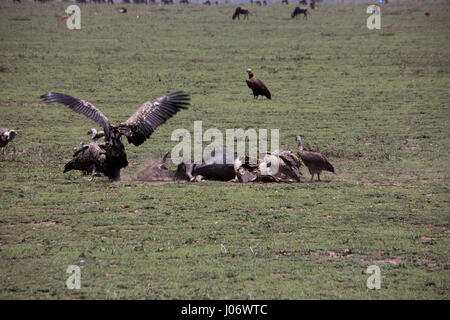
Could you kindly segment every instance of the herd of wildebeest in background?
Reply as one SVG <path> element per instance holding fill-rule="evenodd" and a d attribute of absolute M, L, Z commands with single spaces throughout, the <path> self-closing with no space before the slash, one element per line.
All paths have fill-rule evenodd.
<path fill-rule="evenodd" d="M 249 8 L 237 7 L 232 17 L 233 20 L 237 18 L 240 19 L 240 15 L 243 15 L 245 19 L 248 19 L 249 14 L 251 14 Z M 299 15 L 303 15 L 305 19 L 309 13 L 307 8 L 296 7 L 290 17 L 295 18 Z M 157 4 L 156 0 L 122 0 L 121 3 L 130 4 L 130 3 L 139 4 Z M 251 5 L 255 4 L 260 6 L 264 5 L 268 5 L 268 2 L 266 0 L 260 1 L 261 0 L 253 1 L 255 0 L 250 0 Z M 91 3 L 102 3 L 115 4 L 114 0 L 90 0 Z M 159 4 L 168 5 L 175 4 L 174 0 L 161 0 Z M 316 5 L 316 0 L 310 0 L 309 4 L 311 9 L 315 9 Z M 308 5 L 307 0 L 298 0 L 299 4 L 306 6 Z M 119 8 L 119 13 L 127 13 L 128 10 L 124 7 Z M 190 4 L 189 0 L 179 0 L 179 4 Z M 76 0 L 77 3 L 86 4 L 89 0 Z M 209 0 L 205 0 L 202 5 L 210 5 L 213 3 Z M 289 0 L 281 0 L 281 4 L 289 5 Z M 34 2 L 49 2 L 53 0 L 34 0 Z M 67 19 L 70 16 L 64 15 L 61 20 Z M 214 3 L 215 5 L 219 5 L 219 1 L 215 0 Z M 13 2 L 21 3 L 21 0 L 13 0 Z M 383 0 L 387 3 L 388 0 Z"/>
<path fill-rule="evenodd" d="M 50 92 L 41 96 L 44 101 L 50 103 L 59 103 L 69 107 L 73 111 L 84 115 L 101 126 L 102 132 L 93 128 L 87 132 L 93 140 L 89 143 L 77 147 L 72 159 L 64 166 L 64 172 L 78 170 L 90 176 L 106 175 L 110 181 L 120 181 L 120 170 L 128 166 L 127 154 L 122 139 L 122 135 L 126 137 L 129 143 L 138 146 L 145 142 L 158 127 L 163 124 L 181 110 L 187 109 L 190 103 L 190 96 L 182 91 L 177 91 L 146 102 L 127 120 L 117 125 L 111 125 L 107 117 L 90 102 L 65 94 Z M 262 154 L 255 160 L 248 155 L 238 156 L 233 150 L 223 150 L 215 152 L 198 162 L 185 162 L 178 164 L 176 170 L 170 170 L 167 163 L 169 152 L 165 154 L 162 160 L 154 162 L 139 173 L 137 179 L 143 181 L 175 181 L 179 180 L 192 181 L 215 180 L 241 182 L 300 182 L 302 175 L 300 169 L 303 165 L 308 168 L 312 182 L 315 174 L 319 182 L 321 171 L 327 171 L 335 173 L 334 167 L 324 155 L 318 152 L 303 149 L 302 138 L 299 134 L 296 139 L 298 148 L 295 152 L 290 150 L 279 150 Z M 247 69 L 248 78 L 246 80 L 247 85 L 251 90 L 255 100 L 261 95 L 270 100 L 272 96 L 270 91 L 262 81 L 255 77 L 251 69 Z M 6 147 L 17 135 L 17 131 L 4 128 L 0 128 L 0 148 Z M 232 17 L 233 20 L 241 15 L 248 19 L 249 12 L 247 8 L 237 7 Z M 296 7 L 292 14 L 292 18 L 302 14 L 307 17 L 307 8 Z M 311 9 L 315 9 L 315 0 L 310 0 Z M 149 3 L 144 0 L 134 0 L 135 3 Z M 301 0 L 300 4 L 307 5 L 306 0 Z M 187 2 L 189 0 L 181 0 L 180 3 Z M 254 2 L 261 5 L 261 1 Z M 99 143 L 100 138 L 105 141 Z M 170 0 L 161 0 L 165 3 Z M 286 0 L 281 3 L 289 3 Z M 113 0 L 108 1 L 113 4 Z"/>

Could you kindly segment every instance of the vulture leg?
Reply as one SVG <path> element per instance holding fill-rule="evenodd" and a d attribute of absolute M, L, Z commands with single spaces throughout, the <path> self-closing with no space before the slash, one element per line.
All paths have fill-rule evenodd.
<path fill-rule="evenodd" d="M 317 179 L 318 177 L 317 181 L 321 181 L 320 178 L 320 172 L 317 172 Z"/>

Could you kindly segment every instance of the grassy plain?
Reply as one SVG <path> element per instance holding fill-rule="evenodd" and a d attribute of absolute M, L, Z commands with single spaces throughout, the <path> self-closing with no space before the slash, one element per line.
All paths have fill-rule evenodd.
<path fill-rule="evenodd" d="M 231 21 L 235 5 L 213 5 L 163 6 L 127 5 L 128 14 L 118 14 L 118 5 L 81 5 L 81 30 L 69 30 L 59 21 L 68 3 L 35 4 L 0 2 L 0 126 L 17 129 L 18 137 L 0 153 L 0 298 L 49 299 L 370 299 L 448 299 L 450 287 L 449 264 L 449 127 L 450 8 L 448 3 L 411 3 L 382 5 L 382 30 L 367 30 L 366 4 L 320 4 L 308 19 L 289 19 L 294 5 L 251 6 L 249 20 Z M 337 176 L 324 174 L 324 183 L 308 183 L 309 174 L 303 170 L 307 182 L 296 184 L 245 185 L 214 182 L 196 183 L 144 184 L 134 179 L 142 167 L 176 145 L 169 137 L 175 128 L 193 129 L 194 120 L 203 120 L 203 128 L 279 128 L 281 148 L 295 149 L 295 134 L 303 134 L 307 145 L 326 154 L 337 169 Z M 78 172 L 62 173 L 64 162 L 72 156 L 72 148 L 88 140 L 86 132 L 94 123 L 60 105 L 43 105 L 38 96 L 49 91 L 68 93 L 96 104 L 114 124 L 127 119 L 142 102 L 180 88 L 192 95 L 192 105 L 156 131 L 142 147 L 127 146 L 130 166 L 122 170 L 123 182 L 112 184 L 102 177 L 90 182 Z M 244 81 L 248 66 L 272 90 L 273 100 L 254 100 Z M 366 290 L 367 266 L 379 265 L 382 277 L 380 290 Z M 67 265 L 81 266 L 81 290 L 66 289 Z"/>

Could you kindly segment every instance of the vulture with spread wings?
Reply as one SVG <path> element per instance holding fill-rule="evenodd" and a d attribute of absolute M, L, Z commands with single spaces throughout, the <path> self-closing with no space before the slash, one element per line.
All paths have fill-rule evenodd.
<path fill-rule="evenodd" d="M 84 115 L 99 124 L 103 128 L 105 136 L 104 137 L 105 143 L 102 147 L 106 154 L 106 160 L 96 164 L 97 171 L 103 172 L 110 180 L 115 181 L 120 180 L 120 169 L 126 167 L 128 164 L 124 146 L 121 140 L 122 135 L 126 136 L 129 143 L 139 146 L 149 138 L 156 128 L 164 123 L 182 109 L 187 109 L 190 100 L 189 95 L 181 91 L 177 91 L 155 99 L 146 102 L 126 121 L 116 126 L 111 125 L 107 117 L 98 109 L 92 104 L 84 100 L 70 96 L 65 94 L 50 92 L 41 96 L 43 100 L 50 103 L 57 102 L 65 105 L 74 111 Z"/>

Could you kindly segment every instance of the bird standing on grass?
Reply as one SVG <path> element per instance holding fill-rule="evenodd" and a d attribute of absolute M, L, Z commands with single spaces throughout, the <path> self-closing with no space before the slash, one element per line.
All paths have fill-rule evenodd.
<path fill-rule="evenodd" d="M 245 80 L 248 86 L 252 91 L 255 99 L 257 99 L 259 95 L 262 95 L 269 99 L 271 99 L 271 94 L 263 82 L 255 77 L 254 76 L 252 71 L 250 68 L 246 70 L 249 76 L 249 78 Z"/>
<path fill-rule="evenodd" d="M 88 149 L 90 157 L 98 160 L 95 164 L 96 170 L 105 174 L 112 181 L 120 181 L 120 170 L 128 165 L 127 157 L 125 151 L 125 147 L 121 140 L 122 135 L 126 136 L 129 143 L 139 146 L 148 139 L 155 130 L 182 109 L 187 109 L 190 99 L 188 94 L 178 91 L 166 95 L 146 102 L 126 121 L 116 126 L 110 124 L 108 118 L 98 109 L 92 104 L 87 101 L 64 94 L 51 92 L 40 96 L 48 103 L 57 102 L 65 105 L 74 111 L 82 114 L 101 125 L 103 129 L 105 142 L 103 147 L 94 143 L 90 143 Z M 75 162 L 70 165 L 75 167 Z"/>
<path fill-rule="evenodd" d="M 311 181 L 313 181 L 314 174 L 317 174 L 317 180 L 320 181 L 320 175 L 322 171 L 327 171 L 335 173 L 334 167 L 330 163 L 326 157 L 320 153 L 312 151 L 303 150 L 301 135 L 297 135 L 296 139 L 298 146 L 298 151 L 297 153 L 305 165 L 308 169 L 311 175 Z"/>

